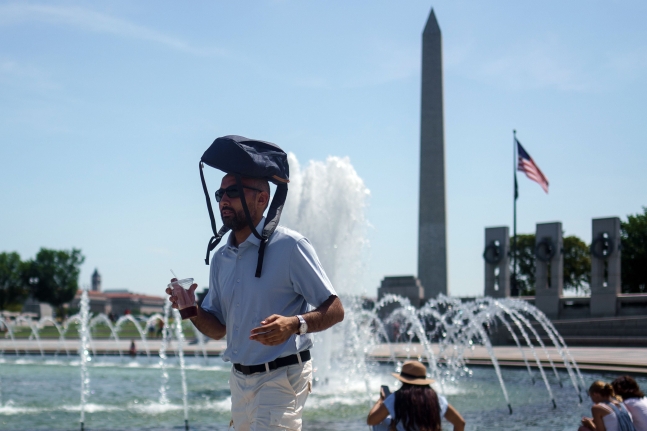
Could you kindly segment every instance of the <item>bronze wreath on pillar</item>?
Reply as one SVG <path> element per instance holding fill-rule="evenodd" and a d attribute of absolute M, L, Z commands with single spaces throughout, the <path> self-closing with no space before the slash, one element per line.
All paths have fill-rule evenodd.
<path fill-rule="evenodd" d="M 498 240 L 493 240 L 486 246 L 483 255 L 484 260 L 489 264 L 496 265 L 501 262 L 503 256 L 501 244 Z"/>
<path fill-rule="evenodd" d="M 556 248 L 553 243 L 552 238 L 546 237 L 537 243 L 535 247 L 534 254 L 536 258 L 543 262 L 549 262 L 555 256 L 556 252 Z"/>
<path fill-rule="evenodd" d="M 590 249 L 591 254 L 595 257 L 599 259 L 606 259 L 611 255 L 613 251 L 614 243 L 607 232 L 601 232 L 598 236 L 591 244 Z"/>

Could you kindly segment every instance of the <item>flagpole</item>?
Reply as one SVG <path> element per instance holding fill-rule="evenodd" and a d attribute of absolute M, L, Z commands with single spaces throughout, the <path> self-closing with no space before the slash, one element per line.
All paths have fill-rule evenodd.
<path fill-rule="evenodd" d="M 519 291 L 517 287 L 517 215 L 516 206 L 518 195 L 518 188 L 516 170 L 517 172 L 517 157 L 516 153 L 517 149 L 516 130 L 513 130 L 513 174 L 514 178 L 513 219 L 513 271 L 511 296 L 519 296 Z"/>

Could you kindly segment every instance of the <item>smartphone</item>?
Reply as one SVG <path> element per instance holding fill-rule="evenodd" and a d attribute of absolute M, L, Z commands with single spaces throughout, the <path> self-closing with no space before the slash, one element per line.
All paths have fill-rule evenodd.
<path fill-rule="evenodd" d="M 381 389 L 384 394 L 384 397 L 386 398 L 392 393 L 387 385 L 383 385 L 382 384 Z"/>

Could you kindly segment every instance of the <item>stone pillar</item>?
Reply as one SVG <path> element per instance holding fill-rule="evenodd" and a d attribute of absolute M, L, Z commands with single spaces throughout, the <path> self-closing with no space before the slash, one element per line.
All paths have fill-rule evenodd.
<path fill-rule="evenodd" d="M 414 307 L 419 308 L 423 305 L 424 299 L 424 292 L 420 282 L 415 276 L 387 276 L 382 280 L 381 285 L 378 289 L 378 301 L 388 294 L 395 294 L 407 298 Z"/>
<path fill-rule="evenodd" d="M 418 308 L 424 304 L 424 292 L 420 282 L 415 276 L 387 276 L 382 280 L 381 285 L 378 289 L 378 301 L 384 298 L 385 295 L 390 294 L 398 295 L 408 299 L 413 307 Z M 393 342 L 402 341 L 401 337 L 405 328 L 402 327 L 398 321 L 384 326 L 390 341 Z M 378 313 L 379 318 L 384 321 L 393 311 L 401 306 L 397 303 L 390 303 L 382 307 Z"/>
<path fill-rule="evenodd" d="M 485 281 L 484 296 L 499 298 L 510 297 L 510 288 L 509 241 L 509 228 L 505 226 L 503 227 L 494 227 L 485 229 L 485 247 L 483 255 L 485 263 Z"/>
<path fill-rule="evenodd" d="M 617 315 L 617 297 L 621 292 L 621 261 L 620 238 L 620 219 L 615 217 L 592 220 L 591 269 L 591 297 L 590 308 L 592 317 L 612 317 Z"/>
<path fill-rule="evenodd" d="M 433 9 L 428 18 L 422 37 L 421 129 L 420 134 L 420 166 L 419 211 L 418 264 L 418 276 L 424 289 L 426 299 L 434 298 L 440 293 L 448 295 L 446 221 L 445 154 L 443 107 L 443 82 L 441 33 Z"/>
<path fill-rule="evenodd" d="M 561 221 L 551 223 L 536 224 L 535 262 L 535 304 L 549 319 L 559 319 L 560 299 L 563 293 L 563 250 L 562 227 Z"/>

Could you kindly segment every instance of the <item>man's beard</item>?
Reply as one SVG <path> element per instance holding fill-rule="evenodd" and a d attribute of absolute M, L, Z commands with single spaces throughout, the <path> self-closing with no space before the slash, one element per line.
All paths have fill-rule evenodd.
<path fill-rule="evenodd" d="M 222 209 L 221 212 L 221 219 L 224 225 L 233 231 L 239 231 L 246 227 L 248 224 L 243 210 L 236 212 L 231 207 L 223 208 L 229 210 L 233 214 L 226 217 L 222 216 Z M 250 210 L 250 215 L 253 219 L 253 215 Z"/>

